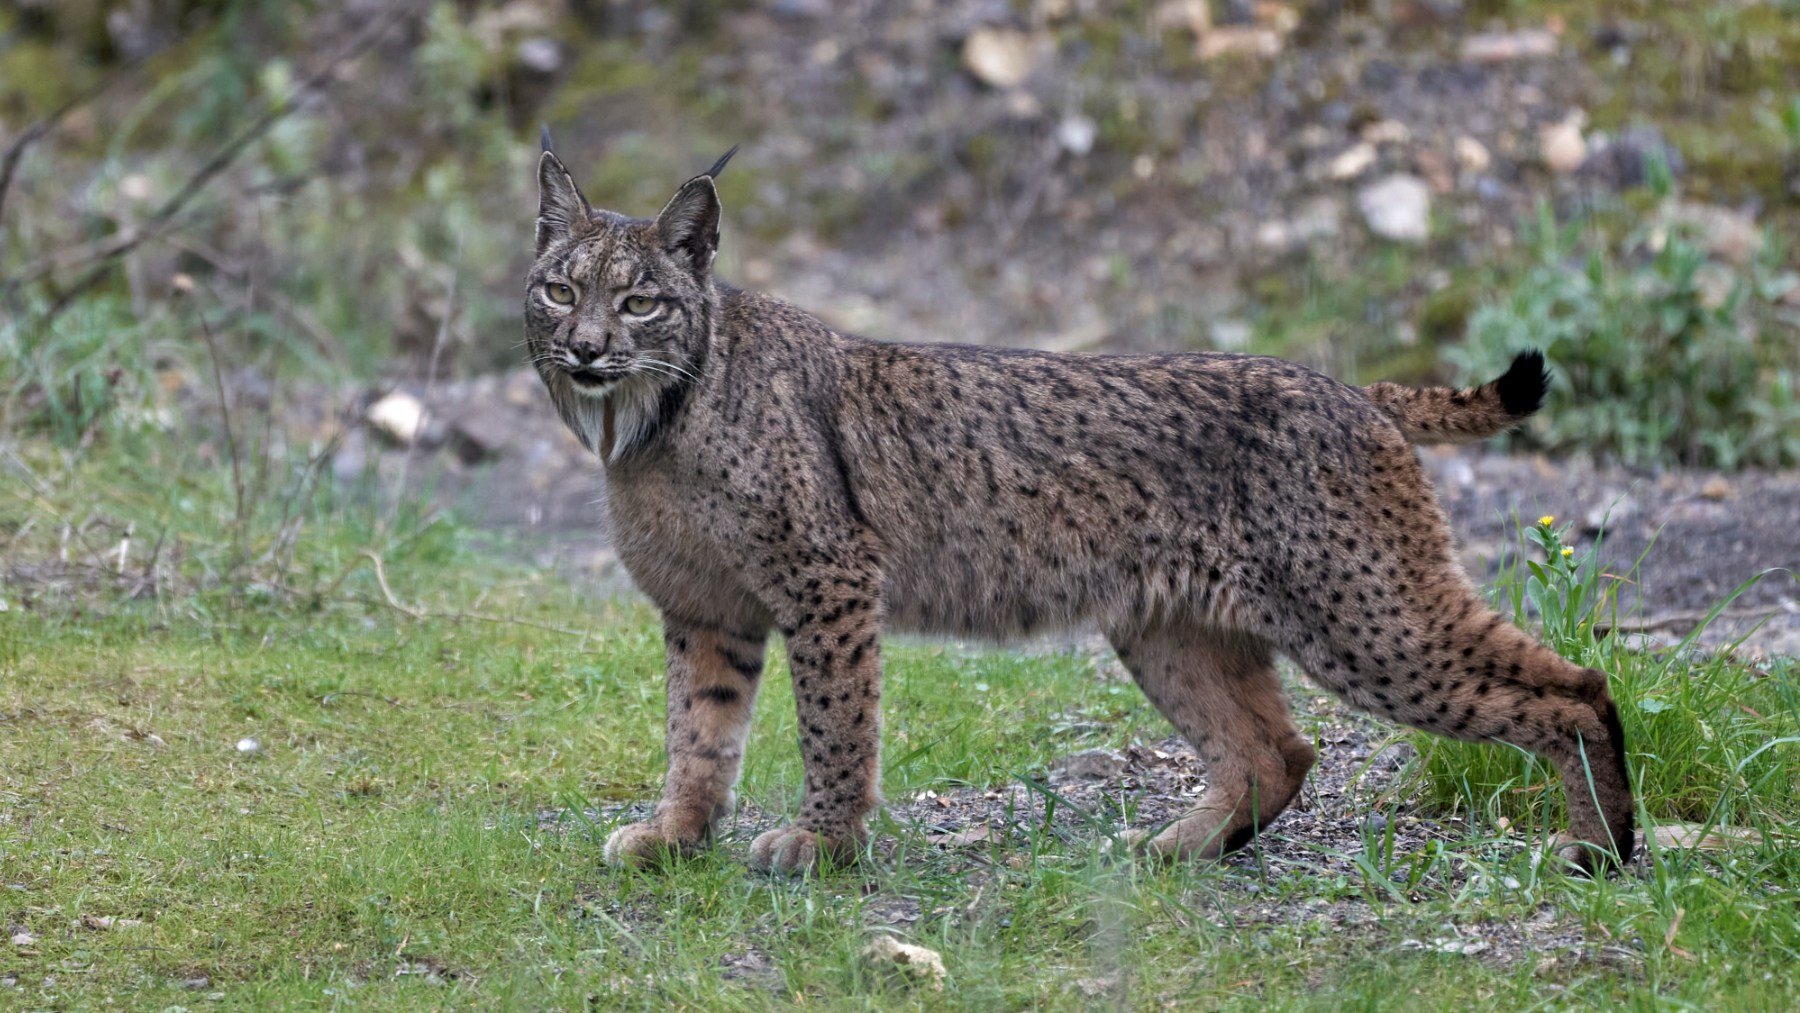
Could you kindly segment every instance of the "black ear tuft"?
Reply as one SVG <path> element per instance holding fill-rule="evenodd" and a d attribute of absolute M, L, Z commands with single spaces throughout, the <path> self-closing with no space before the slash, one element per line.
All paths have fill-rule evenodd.
<path fill-rule="evenodd" d="M 541 151 L 547 153 L 552 151 L 552 141 L 551 134 L 546 123 L 541 125 L 540 130 L 540 141 Z"/>
<path fill-rule="evenodd" d="M 696 274 L 703 274 L 709 269 L 717 250 L 721 212 L 720 203 L 711 173 L 689 179 L 658 215 L 656 227 L 666 249 L 687 261 Z"/>
<path fill-rule="evenodd" d="M 1535 412 L 1541 407 L 1549 388 L 1551 375 L 1541 351 L 1534 349 L 1517 355 L 1507 372 L 1493 383 L 1507 413 L 1515 417 L 1525 417 Z"/>
<path fill-rule="evenodd" d="M 704 175 L 717 179 L 739 149 L 739 145 L 734 145 L 722 155 Z"/>
<path fill-rule="evenodd" d="M 546 150 L 540 155 L 539 172 L 540 204 L 536 224 L 536 251 L 540 256 L 550 243 L 569 236 L 583 234 L 592 226 L 591 209 L 569 172 L 552 152 Z"/>

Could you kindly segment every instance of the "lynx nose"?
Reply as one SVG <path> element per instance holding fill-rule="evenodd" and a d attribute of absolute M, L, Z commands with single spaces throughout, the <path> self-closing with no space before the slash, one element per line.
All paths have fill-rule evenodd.
<path fill-rule="evenodd" d="M 567 347 L 577 366 L 588 366 L 600 358 L 604 351 L 603 345 L 590 339 L 578 338 L 569 342 Z"/>

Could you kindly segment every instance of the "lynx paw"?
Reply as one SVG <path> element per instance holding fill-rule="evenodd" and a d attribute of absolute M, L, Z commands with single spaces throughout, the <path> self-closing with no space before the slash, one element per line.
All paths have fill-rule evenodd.
<path fill-rule="evenodd" d="M 762 833 L 752 842 L 749 864 L 753 870 L 775 874 L 790 875 L 809 871 L 817 867 L 822 856 L 828 856 L 836 863 L 847 863 L 854 860 L 857 852 L 857 841 L 853 838 L 828 834 L 795 826 L 784 826 Z"/>
<path fill-rule="evenodd" d="M 1223 830 L 1216 820 L 1207 817 L 1191 816 L 1153 834 L 1147 829 L 1132 828 L 1119 832 L 1118 839 L 1123 853 L 1140 855 L 1152 861 L 1169 862 L 1192 860 L 1212 861 L 1247 844 L 1250 838 L 1248 834 L 1234 835 L 1228 839 L 1221 836 Z"/>
<path fill-rule="evenodd" d="M 653 820 L 621 826 L 609 836 L 604 847 L 604 859 L 608 864 L 616 866 L 650 867 L 690 852 L 698 845 L 699 841 L 685 841 L 666 834 Z"/>
<path fill-rule="evenodd" d="M 1622 864 L 1621 857 L 1609 849 L 1566 833 L 1554 835 L 1551 842 L 1551 853 L 1566 866 L 1571 874 L 1587 878 L 1601 877 L 1620 868 Z"/>

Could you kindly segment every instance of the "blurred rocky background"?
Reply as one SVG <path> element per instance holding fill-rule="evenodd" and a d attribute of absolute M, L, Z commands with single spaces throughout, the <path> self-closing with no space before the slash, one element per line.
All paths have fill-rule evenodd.
<path fill-rule="evenodd" d="M 1800 295 L 1791 241 L 1800 222 L 1800 3 L 1488 0 L 1231 0 L 948 2 L 885 0 L 382 2 L 7 0 L 0 16 L 0 461 L 174 439 L 218 469 L 246 446 L 352 503 L 421 492 L 450 515 L 527 553 L 603 577 L 614 572 L 599 525 L 601 481 L 520 367 L 519 285 L 530 256 L 538 124 L 543 122 L 596 205 L 646 215 L 732 143 L 743 147 L 724 179 L 723 276 L 794 300 L 843 328 L 885 339 L 1028 345 L 1065 350 L 1214 349 L 1282 354 L 1351 380 L 1455 381 L 1486 377 L 1522 346 L 1546 346 L 1559 374 L 1547 418 L 1494 450 L 1428 452 L 1477 567 L 1512 543 L 1501 521 L 1549 512 L 1613 538 L 1625 563 L 1661 533 L 1641 586 L 1656 623 L 1721 595 L 1758 570 L 1800 563 Z M 1800 641 L 1794 581 L 1776 578 L 1738 600 Z M 23 513 L 0 533 L 20 581 Z"/>

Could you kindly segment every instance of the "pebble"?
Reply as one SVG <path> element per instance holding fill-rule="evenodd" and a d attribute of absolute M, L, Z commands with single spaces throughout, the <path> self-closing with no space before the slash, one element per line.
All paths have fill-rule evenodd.
<path fill-rule="evenodd" d="M 1364 141 L 1353 145 L 1330 160 L 1326 167 L 1327 174 L 1331 179 L 1341 181 L 1352 179 L 1362 175 L 1375 163 L 1377 156 L 1376 150 L 1372 143 Z"/>
<path fill-rule="evenodd" d="M 1430 189 L 1423 180 L 1410 174 L 1396 172 L 1362 188 L 1357 197 L 1358 208 L 1372 231 L 1380 237 L 1401 242 L 1423 243 L 1429 236 L 1430 220 Z"/>
<path fill-rule="evenodd" d="M 377 400 L 368 408 L 365 417 L 370 426 L 386 437 L 403 446 L 413 445 L 423 431 L 426 419 L 425 407 L 419 398 L 403 391 L 394 391 Z"/>
<path fill-rule="evenodd" d="M 1493 161 L 1488 148 L 1481 142 L 1473 137 L 1465 135 L 1457 138 L 1454 144 L 1454 151 L 1459 165 L 1465 170 L 1475 173 L 1485 172 Z"/>
<path fill-rule="evenodd" d="M 976 28 L 965 38 L 962 50 L 962 65 L 980 81 L 992 87 L 1006 89 L 1018 86 L 1030 75 L 1035 65 L 1034 47 L 1029 36 L 1014 30 L 989 27 Z"/>
<path fill-rule="evenodd" d="M 1546 29 L 1524 29 L 1519 31 L 1484 33 L 1469 36 L 1463 40 L 1460 52 L 1464 60 L 1485 63 L 1498 63 L 1524 59 L 1550 57 L 1558 52 L 1559 40 L 1556 34 Z"/>
<path fill-rule="evenodd" d="M 1093 148 L 1097 135 L 1097 126 L 1094 120 L 1084 115 L 1075 114 L 1064 118 L 1059 122 L 1055 132 L 1057 143 L 1067 152 L 1078 157 L 1088 154 Z"/>
<path fill-rule="evenodd" d="M 1557 174 L 1570 174 L 1581 168 L 1588 156 L 1588 144 L 1582 132 L 1587 120 L 1584 110 L 1575 110 L 1562 120 L 1542 127 L 1538 131 L 1540 153 L 1546 165 Z"/>
<path fill-rule="evenodd" d="M 260 752 L 262 747 L 260 743 L 257 739 L 250 737 L 246 737 L 238 740 L 235 747 L 238 752 L 244 754 L 252 754 Z"/>
<path fill-rule="evenodd" d="M 1126 759 L 1120 752 L 1106 749 L 1091 749 L 1072 754 L 1057 762 L 1053 767 L 1053 772 L 1063 779 L 1078 780 L 1104 780 L 1115 776 L 1125 769 Z"/>
<path fill-rule="evenodd" d="M 861 951 L 863 959 L 871 963 L 897 967 L 937 988 L 942 988 L 947 973 L 940 954 L 933 950 L 917 945 L 906 943 L 887 935 L 878 935 Z"/>

